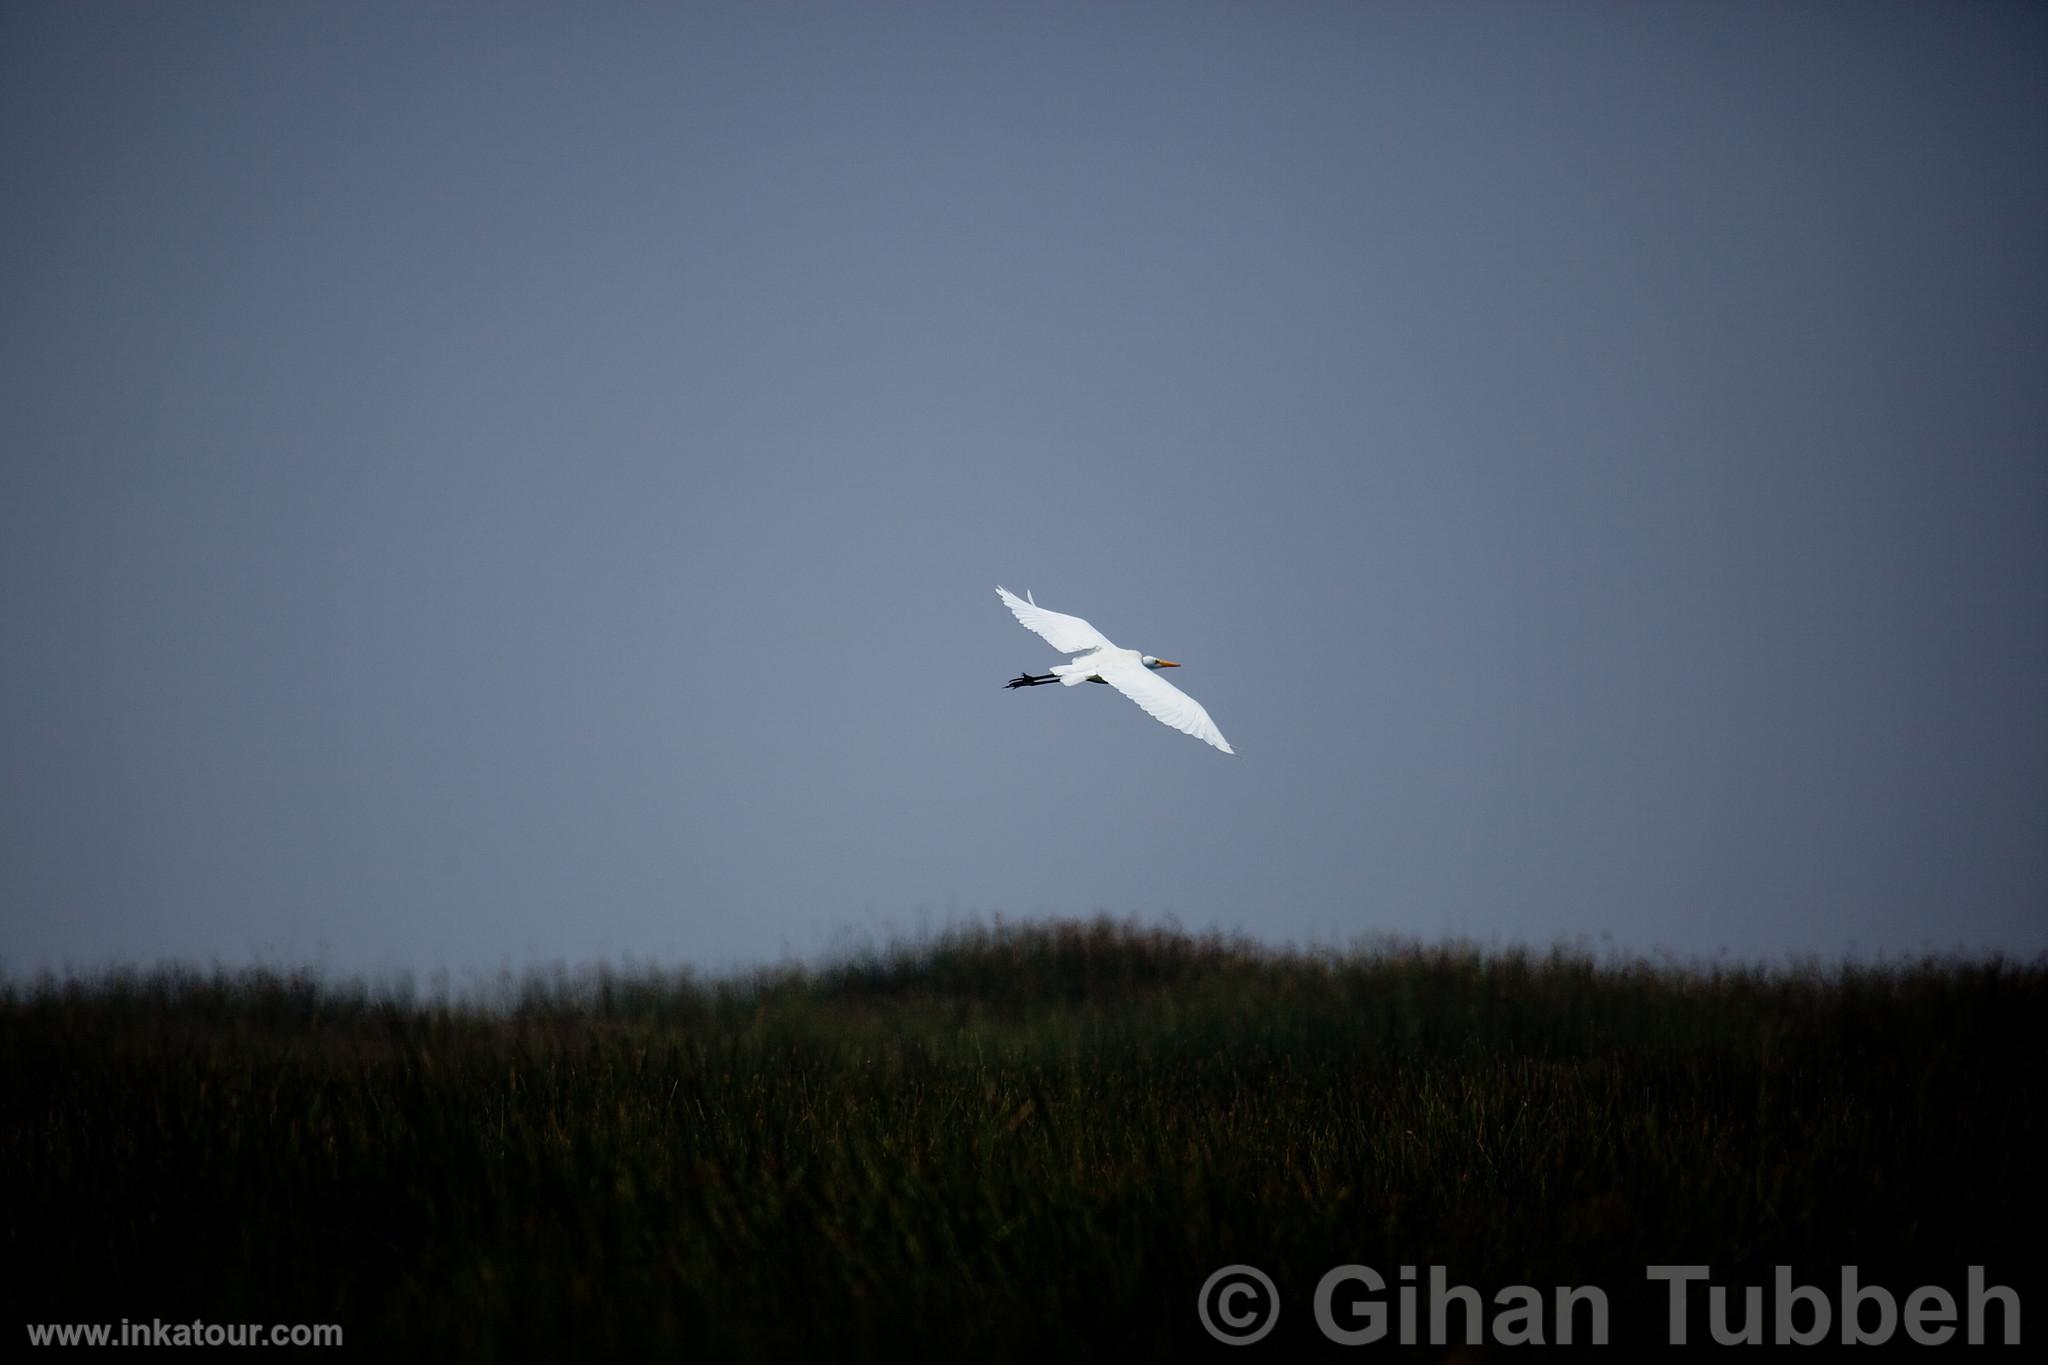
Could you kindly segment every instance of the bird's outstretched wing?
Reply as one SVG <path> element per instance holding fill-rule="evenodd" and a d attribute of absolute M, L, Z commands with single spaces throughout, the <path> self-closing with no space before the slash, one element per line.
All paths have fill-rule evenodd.
<path fill-rule="evenodd" d="M 1001 599 L 1023 626 L 1037 634 L 1062 653 L 1077 654 L 1098 649 L 1114 649 L 1115 645 L 1082 618 L 1050 611 L 1037 606 L 1034 602 L 1019 598 L 998 585 L 997 590 Z"/>
<path fill-rule="evenodd" d="M 1137 661 L 1123 660 L 1100 668 L 1099 676 L 1162 723 L 1210 744 L 1227 754 L 1235 752 L 1201 705 L 1158 674 Z"/>

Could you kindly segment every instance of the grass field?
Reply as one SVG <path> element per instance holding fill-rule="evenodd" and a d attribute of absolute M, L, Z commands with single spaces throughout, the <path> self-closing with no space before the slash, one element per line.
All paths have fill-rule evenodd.
<path fill-rule="evenodd" d="M 1309 1298 L 1332 1265 L 1438 1265 L 1488 1298 L 1500 1286 L 1598 1285 L 1610 1296 L 1615 1360 L 1665 1339 L 1667 1300 L 1646 1265 L 1703 1262 L 1720 1285 L 1770 1284 L 1773 1265 L 1832 1288 L 1845 1262 L 1900 1294 L 1929 1281 L 1960 1295 L 1970 1264 L 2048 1313 L 2040 1236 L 2048 1210 L 2048 967 L 1947 960 L 1887 967 L 1711 970 L 1408 945 L 1316 957 L 1103 922 L 960 932 L 822 968 L 712 983 L 662 974 L 565 974 L 510 984 L 504 1000 L 455 1003 L 278 976 L 161 973 L 11 986 L 0 1000 L 7 1311 L 17 1321 L 338 1322 L 352 1348 L 459 1356 L 653 1354 L 676 1358 L 1176 1359 L 1209 1351 L 1242 1360 L 1340 1353 L 1317 1332 Z M 1209 1272 L 1236 1261 L 1270 1274 L 1285 1306 L 1271 1338 L 1227 1354 L 1202 1332 L 1194 1301 Z"/>

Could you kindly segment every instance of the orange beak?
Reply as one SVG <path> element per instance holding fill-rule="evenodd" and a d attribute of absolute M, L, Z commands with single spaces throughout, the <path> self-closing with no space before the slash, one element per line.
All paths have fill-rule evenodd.
<path fill-rule="evenodd" d="M 1158 667 L 1163 668 L 1180 667 L 1181 665 L 1176 662 L 1163 659 L 1158 660 Z"/>

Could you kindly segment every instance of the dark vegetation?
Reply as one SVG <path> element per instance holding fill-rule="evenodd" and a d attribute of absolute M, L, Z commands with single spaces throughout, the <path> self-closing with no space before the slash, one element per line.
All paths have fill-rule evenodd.
<path fill-rule="evenodd" d="M 1197 1286 L 1221 1264 L 1249 1261 L 1274 1277 L 1286 1306 L 1276 1335 L 1231 1359 L 1283 1359 L 1318 1349 L 1309 1296 L 1331 1265 L 1441 1265 L 1485 1295 L 1501 1285 L 1600 1285 L 1611 1296 L 1616 1360 L 1663 1340 L 1664 1288 L 1644 1281 L 1647 1264 L 1706 1262 L 1718 1284 L 1768 1284 L 1777 1263 L 1831 1286 L 1845 1262 L 1901 1293 L 1930 1281 L 1959 1292 L 1973 1263 L 2042 1314 L 2048 968 L 1949 959 L 1879 967 L 1715 970 L 1407 945 L 1322 957 L 1100 922 L 963 932 L 818 969 L 712 983 L 666 973 L 561 975 L 516 983 L 502 1000 L 454 1002 L 277 975 L 157 973 L 13 986 L 0 995 L 0 1168 L 5 1180 L 5 1300 L 13 1320 L 340 1322 L 351 1346 L 383 1355 L 729 1358 L 1177 1358 L 1212 1351 L 1193 1313 Z"/>

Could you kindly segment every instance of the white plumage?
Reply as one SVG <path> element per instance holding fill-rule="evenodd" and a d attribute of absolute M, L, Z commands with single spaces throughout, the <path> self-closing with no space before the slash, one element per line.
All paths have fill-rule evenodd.
<path fill-rule="evenodd" d="M 1055 665 L 1044 676 L 1022 675 L 1009 684 L 1013 689 L 1058 681 L 1067 687 L 1094 680 L 1113 687 L 1158 721 L 1228 753 L 1235 752 L 1200 704 L 1157 674 L 1156 669 L 1181 665 L 1117 646 L 1084 619 L 1039 607 L 1029 596 L 1019 598 L 998 585 L 997 594 L 1019 622 L 1061 652 L 1081 656 L 1068 663 Z"/>

